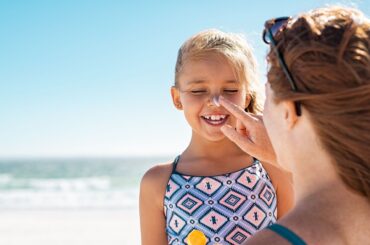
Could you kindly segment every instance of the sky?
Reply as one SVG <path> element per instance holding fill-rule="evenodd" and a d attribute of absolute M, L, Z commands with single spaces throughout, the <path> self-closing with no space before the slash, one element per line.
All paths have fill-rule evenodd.
<path fill-rule="evenodd" d="M 211 28 L 217 28 L 223 31 L 242 33 L 253 46 L 259 63 L 262 83 L 266 69 L 264 58 L 268 47 L 260 40 L 264 21 L 274 17 L 293 15 L 316 7 L 338 3 L 348 6 L 356 6 L 370 17 L 370 0 L 338 1 L 323 1 L 319 0 L 305 1 L 288 0 L 272 1 L 248 1 L 244 0 L 222 1 L 215 0 L 159 1 L 66 0 L 62 1 L 50 0 L 1 0 L 0 8 L 0 157 L 99 157 L 176 155 L 184 150 L 190 139 L 191 131 L 182 113 L 173 107 L 170 95 L 170 88 L 173 82 L 177 50 L 185 40 L 197 32 Z"/>

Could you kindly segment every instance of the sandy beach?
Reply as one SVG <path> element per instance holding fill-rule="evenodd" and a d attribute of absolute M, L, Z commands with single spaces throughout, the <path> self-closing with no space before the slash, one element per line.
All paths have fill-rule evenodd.
<path fill-rule="evenodd" d="M 133 209 L 101 210 L 92 209 L 80 210 L 70 210 L 66 209 L 58 210 L 0 210 L 0 244 L 13 245 L 27 245 L 31 244 L 40 245 L 86 245 L 95 245 L 108 244 L 106 245 L 140 244 L 139 219 L 138 209 L 134 208 Z"/>

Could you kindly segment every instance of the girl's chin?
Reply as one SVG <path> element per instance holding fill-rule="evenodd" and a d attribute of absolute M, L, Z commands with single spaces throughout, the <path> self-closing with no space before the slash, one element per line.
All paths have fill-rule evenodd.
<path fill-rule="evenodd" d="M 206 135 L 204 135 L 204 139 L 205 138 L 210 141 L 214 142 L 218 142 L 222 141 L 227 137 L 220 131 L 216 133 L 209 133 Z"/>

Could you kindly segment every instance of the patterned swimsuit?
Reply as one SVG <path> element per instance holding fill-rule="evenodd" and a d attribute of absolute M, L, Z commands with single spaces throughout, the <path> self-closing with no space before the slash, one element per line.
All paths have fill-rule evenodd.
<path fill-rule="evenodd" d="M 276 204 L 277 203 L 275 190 L 267 173 L 259 161 L 255 159 L 252 165 L 246 168 L 231 173 L 215 176 L 194 176 L 182 174 L 176 171 L 176 167 L 179 160 L 178 156 L 173 163 L 173 170 L 168 182 L 164 202 L 164 208 L 166 220 L 166 230 L 169 244 L 187 244 L 187 237 L 190 232 L 195 229 L 203 232 L 207 238 L 207 244 L 241 244 L 252 235 L 256 232 L 276 222 L 277 213 Z"/>

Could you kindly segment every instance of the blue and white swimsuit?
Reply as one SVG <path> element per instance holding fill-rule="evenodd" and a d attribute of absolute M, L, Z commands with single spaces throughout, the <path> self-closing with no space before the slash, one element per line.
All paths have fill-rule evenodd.
<path fill-rule="evenodd" d="M 263 229 L 276 222 L 277 216 L 277 207 L 276 192 L 266 171 L 258 160 L 255 159 L 252 165 L 236 172 L 215 176 L 194 176 L 181 174 L 175 170 L 180 157 L 177 157 L 173 164 L 173 170 L 168 182 L 164 202 L 164 206 L 166 221 L 166 230 L 169 244 L 187 244 L 186 240 L 189 233 L 195 229 L 204 233 L 207 238 L 207 244 L 241 244 L 258 231 Z"/>

